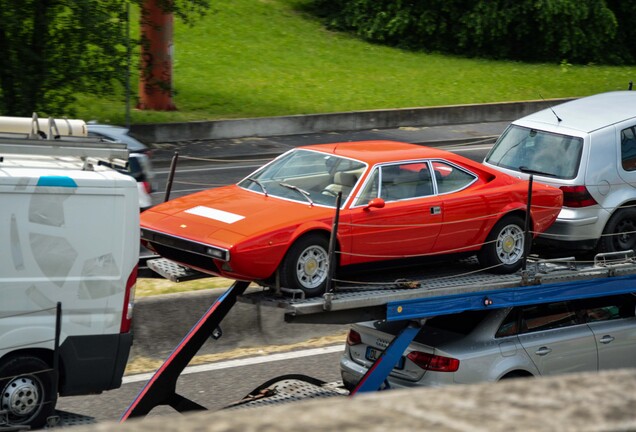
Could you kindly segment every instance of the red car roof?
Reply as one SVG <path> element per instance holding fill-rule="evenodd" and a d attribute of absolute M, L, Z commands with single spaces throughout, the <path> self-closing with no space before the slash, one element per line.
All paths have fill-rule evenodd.
<path fill-rule="evenodd" d="M 367 163 L 371 166 L 378 163 L 384 163 L 394 161 L 398 161 L 420 159 L 426 158 L 431 159 L 439 158 L 457 162 L 471 168 L 476 168 L 490 173 L 494 172 L 481 164 L 459 155 L 440 149 L 413 144 L 394 141 L 382 140 L 371 141 L 346 142 L 303 146 L 298 148 L 323 152 L 345 157 L 356 159 Z"/>

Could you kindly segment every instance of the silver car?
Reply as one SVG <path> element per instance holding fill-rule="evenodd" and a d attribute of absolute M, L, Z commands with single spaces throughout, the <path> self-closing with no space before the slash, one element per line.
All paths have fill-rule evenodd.
<path fill-rule="evenodd" d="M 137 180 L 140 209 L 142 211 L 152 206 L 152 201 L 151 194 L 153 191 L 153 185 L 154 175 L 150 159 L 151 151 L 147 146 L 128 134 L 129 130 L 126 128 L 117 126 L 92 123 L 88 122 L 88 135 L 110 141 L 126 144 L 129 151 L 129 161 L 127 173 Z"/>
<path fill-rule="evenodd" d="M 457 383 L 464 384 L 518 377 L 550 375 L 564 373 L 630 367 L 636 367 L 636 319 L 635 314 L 636 296 L 629 294 L 615 296 L 491 310 L 471 311 L 432 318 L 427 321 L 387 379 L 387 387 L 439 386 Z M 345 387 L 352 389 L 403 326 L 403 323 L 367 322 L 353 325 L 348 335 L 345 351 L 340 362 L 342 376 Z"/>
<path fill-rule="evenodd" d="M 572 249 L 594 249 L 599 252 L 611 252 L 636 248 L 636 142 L 636 91 L 621 91 L 600 94 L 572 101 L 535 113 L 513 122 L 504 132 L 486 157 L 484 163 L 496 169 L 518 177 L 527 178 L 530 172 L 534 173 L 535 180 L 560 188 L 564 195 L 564 205 L 555 223 L 539 237 L 538 241 Z"/>

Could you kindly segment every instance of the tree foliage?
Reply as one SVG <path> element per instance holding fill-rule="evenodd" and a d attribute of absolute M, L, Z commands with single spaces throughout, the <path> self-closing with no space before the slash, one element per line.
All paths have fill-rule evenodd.
<path fill-rule="evenodd" d="M 508 59 L 528 61 L 568 61 L 574 63 L 597 63 L 616 64 L 633 63 L 636 58 L 636 45 L 631 43 L 636 32 L 628 21 L 636 12 L 636 2 L 623 2 L 617 0 L 368 0 L 314 0 L 312 10 L 322 16 L 331 28 L 352 32 L 368 40 L 406 48 L 499 59 Z"/>
<path fill-rule="evenodd" d="M 636 14 L 636 2 L 632 1 L 616 0 L 606 0 L 608 8 L 613 12 L 618 24 L 618 30 L 612 46 L 608 50 L 611 55 L 620 59 L 617 63 L 621 61 L 627 64 L 636 64 L 636 45 L 634 42 L 636 39 L 636 28 L 632 21 Z"/>
<path fill-rule="evenodd" d="M 126 3 L 141 3 L 142 0 L 0 0 L 0 58 L 2 62 L 0 69 L 0 115 L 29 116 L 35 111 L 42 114 L 56 116 L 73 115 L 72 105 L 78 92 L 107 93 L 120 83 L 124 83 L 127 60 L 127 46 L 137 44 L 136 40 L 129 40 L 125 30 L 127 21 Z M 204 13 L 209 4 L 209 0 L 162 0 L 162 6 L 187 22 Z"/>

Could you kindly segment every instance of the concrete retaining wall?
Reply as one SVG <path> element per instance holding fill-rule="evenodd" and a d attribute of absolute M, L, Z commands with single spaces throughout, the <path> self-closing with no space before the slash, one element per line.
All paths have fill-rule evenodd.
<path fill-rule="evenodd" d="M 132 356 L 142 356 L 161 360 L 165 359 L 204 313 L 223 292 L 222 288 L 213 290 L 139 298 L 135 303 L 133 325 L 134 341 Z M 211 340 L 202 347 L 198 354 L 218 353 L 234 349 L 271 345 L 280 345 L 301 342 L 308 339 L 346 331 L 349 326 L 312 324 L 285 324 L 282 309 L 238 303 L 231 310 L 221 324 L 223 335 L 219 340 Z"/>
<path fill-rule="evenodd" d="M 551 99 L 549 100 L 460 105 L 383 110 L 373 110 L 365 111 L 243 119 L 150 124 L 136 124 L 131 126 L 131 134 L 143 141 L 152 143 L 191 140 L 203 140 L 236 138 L 252 136 L 257 137 L 302 134 L 329 131 L 349 131 L 416 126 L 432 126 L 486 122 L 511 121 L 537 111 L 566 101 L 571 99 Z"/>

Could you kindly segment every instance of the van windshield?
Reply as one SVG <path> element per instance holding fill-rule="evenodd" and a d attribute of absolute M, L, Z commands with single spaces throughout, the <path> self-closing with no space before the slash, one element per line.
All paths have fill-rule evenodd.
<path fill-rule="evenodd" d="M 545 176 L 563 179 L 572 179 L 576 177 L 582 152 L 583 142 L 581 138 L 553 133 L 511 125 L 501 136 L 495 144 L 486 158 L 486 162 L 493 165 L 518 171 L 522 168 L 537 172 Z"/>

